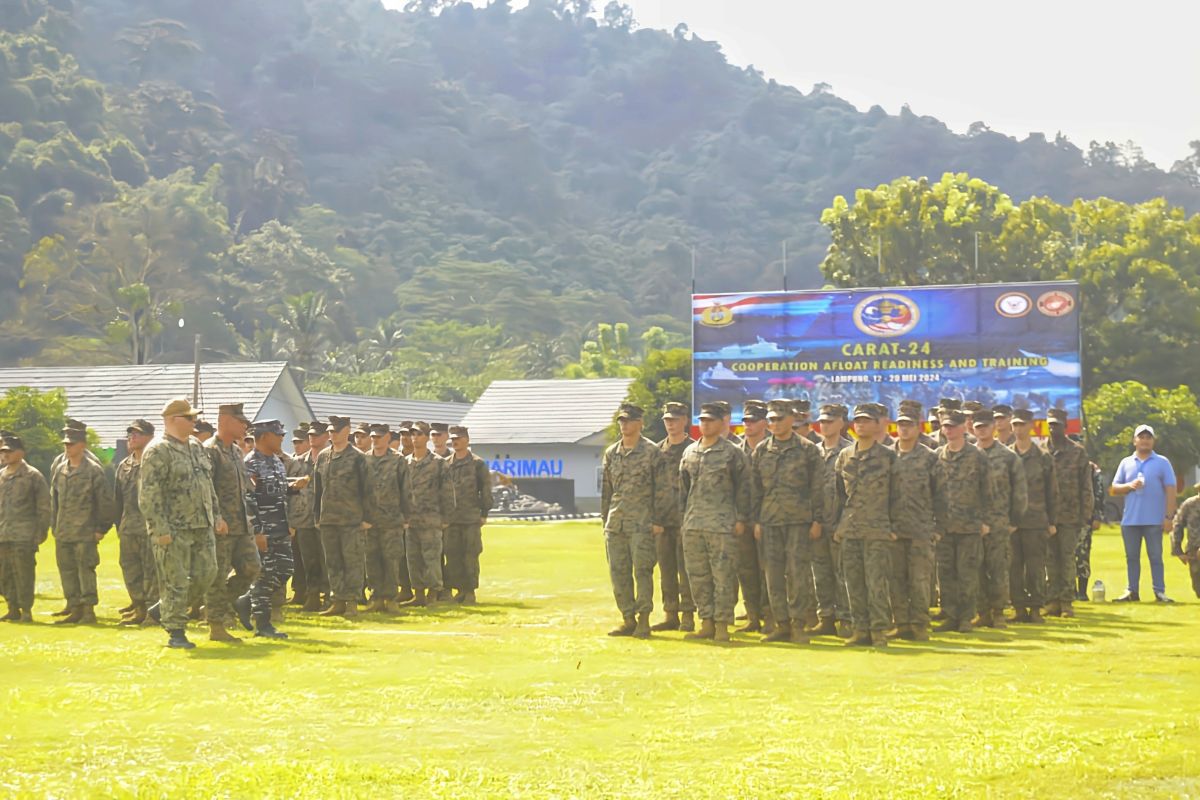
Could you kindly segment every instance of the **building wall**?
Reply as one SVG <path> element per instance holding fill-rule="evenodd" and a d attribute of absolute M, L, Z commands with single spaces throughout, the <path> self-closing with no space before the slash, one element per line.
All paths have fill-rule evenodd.
<path fill-rule="evenodd" d="M 291 431 L 302 421 L 311 421 L 311 414 L 307 403 L 302 393 L 286 373 L 274 386 L 255 416 L 255 420 L 277 419 L 284 423 L 286 432 L 285 439 L 285 449 L 290 452 Z M 216 419 L 214 414 L 211 418 Z"/>
<path fill-rule="evenodd" d="M 577 510 L 584 512 L 599 511 L 599 470 L 604 447 L 598 446 L 563 444 L 539 444 L 535 445 L 471 443 L 471 448 L 474 453 L 487 461 L 491 469 L 508 475 L 519 481 L 523 477 L 549 477 L 573 480 Z"/>

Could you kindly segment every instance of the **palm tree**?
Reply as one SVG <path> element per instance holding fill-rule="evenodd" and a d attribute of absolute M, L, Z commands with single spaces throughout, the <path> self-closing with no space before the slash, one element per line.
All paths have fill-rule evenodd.
<path fill-rule="evenodd" d="M 278 321 L 280 350 L 288 356 L 292 366 L 296 368 L 302 380 L 307 373 L 320 371 L 323 350 L 329 345 L 329 333 L 331 329 L 331 321 L 327 313 L 327 302 L 324 294 L 319 292 L 306 292 L 300 295 L 287 296 L 282 304 L 271 309 Z"/>

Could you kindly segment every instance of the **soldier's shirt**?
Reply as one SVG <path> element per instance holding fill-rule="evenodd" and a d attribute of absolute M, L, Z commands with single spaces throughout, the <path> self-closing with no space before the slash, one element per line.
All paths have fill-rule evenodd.
<path fill-rule="evenodd" d="M 229 535 L 248 535 L 251 530 L 251 518 L 254 513 L 249 504 L 252 500 L 251 488 L 246 472 L 243 452 L 236 442 L 226 445 L 215 436 L 204 445 L 212 461 L 213 480 L 218 500 L 218 524 L 222 520 L 227 524 Z"/>
<path fill-rule="evenodd" d="M 896 453 L 891 449 L 877 443 L 862 451 L 856 446 L 843 448 L 837 457 L 834 468 L 836 491 L 842 506 L 841 516 L 837 530 L 840 538 L 853 539 L 890 540 L 895 525 L 891 516 L 894 500 L 898 493 L 899 476 L 895 469 Z"/>
<path fill-rule="evenodd" d="M 252 521 L 254 533 L 278 538 L 288 536 L 287 499 L 289 491 L 285 466 L 279 457 L 267 454 L 255 449 L 245 459 L 246 474 L 252 487 L 255 515 Z"/>
<path fill-rule="evenodd" d="M 935 504 L 935 516 L 938 532 L 944 534 L 980 534 L 985 523 L 991 504 L 991 480 L 987 457 L 970 443 L 965 443 L 959 451 L 952 451 L 947 443 L 937 450 L 937 479 L 940 489 Z"/>
<path fill-rule="evenodd" d="M 978 448 L 987 456 L 991 481 L 992 499 L 988 515 L 988 524 L 992 531 L 1006 532 L 1010 529 L 1017 527 L 1027 507 L 1028 500 L 1027 487 L 1022 460 L 1010 449 L 994 440 L 989 448 Z"/>
<path fill-rule="evenodd" d="M 835 469 L 837 458 L 846 447 L 852 446 L 853 442 L 841 436 L 832 446 L 826 445 L 823 440 L 818 446 L 824 465 L 824 488 L 826 524 L 832 533 L 839 522 L 842 510 L 842 500 L 837 490 Z"/>
<path fill-rule="evenodd" d="M 62 542 L 82 542 L 95 541 L 95 535 L 105 533 L 113 523 L 115 508 L 112 491 L 104 475 L 103 468 L 93 461 L 83 458 L 78 467 L 72 467 L 67 459 L 60 462 L 50 481 L 52 525 L 56 540 Z"/>
<path fill-rule="evenodd" d="M 820 450 L 805 438 L 793 435 L 784 441 L 771 435 L 757 446 L 751 458 L 753 520 L 758 524 L 773 526 L 802 525 L 825 521 L 825 490 L 824 463 Z"/>
<path fill-rule="evenodd" d="M 664 525 L 670 501 L 668 481 L 665 474 L 666 462 L 661 450 L 646 438 L 640 437 L 634 447 L 626 449 L 620 441 L 608 446 L 602 457 L 601 517 L 606 531 L 648 532 L 652 525 Z"/>
<path fill-rule="evenodd" d="M 317 457 L 315 468 L 314 515 L 318 525 L 343 526 L 353 527 L 359 525 L 375 513 L 373 494 L 367 470 L 365 455 L 355 447 L 348 445 L 339 452 L 332 447 L 323 450 Z"/>
<path fill-rule="evenodd" d="M 51 506 L 49 486 L 41 472 L 23 461 L 13 469 L 0 468 L 0 543 L 30 545 L 39 545 L 46 540 L 51 522 Z"/>
<path fill-rule="evenodd" d="M 1090 523 L 1092 518 L 1094 498 L 1092 490 L 1092 472 L 1085 448 L 1068 438 L 1061 443 L 1055 443 L 1052 436 L 1047 445 L 1055 463 L 1055 473 L 1059 491 L 1056 524 L 1079 526 Z"/>
<path fill-rule="evenodd" d="M 683 510 L 682 506 L 679 467 L 683 454 L 693 441 L 690 437 L 685 436 L 682 441 L 676 444 L 671 444 L 669 439 L 665 438 L 657 444 L 664 457 L 669 506 L 663 515 L 665 527 L 677 528 L 681 526 Z"/>
<path fill-rule="evenodd" d="M 1186 554 L 1195 557 L 1200 549 L 1200 495 L 1195 495 L 1185 500 L 1179 507 L 1175 515 L 1171 537 L 1171 554 L 1177 556 Z M 1185 545 L 1185 530 L 1188 538 Z"/>
<path fill-rule="evenodd" d="M 408 466 L 405 459 L 389 449 L 384 455 L 378 457 L 372 453 L 367 454 L 367 468 L 375 500 L 375 517 L 368 520 L 374 527 L 389 528 L 399 528 L 404 526 L 410 513 L 410 498 L 408 488 Z"/>
<path fill-rule="evenodd" d="M 308 485 L 289 496 L 288 505 L 288 514 L 289 526 L 296 529 L 305 528 L 312 528 L 316 526 L 315 518 L 313 512 L 313 503 L 315 487 L 312 478 L 314 471 L 316 454 L 310 450 L 300 457 L 293 458 L 291 462 L 287 467 L 287 474 L 289 478 L 310 477 Z"/>
<path fill-rule="evenodd" d="M 116 509 L 115 514 L 118 536 L 146 536 L 146 523 L 139 506 L 138 497 L 138 485 L 140 477 L 141 462 L 135 454 L 131 454 L 121 461 L 115 472 L 115 495 Z"/>
<path fill-rule="evenodd" d="M 453 452 L 445 461 L 444 478 L 448 486 L 450 497 L 450 513 L 447 521 L 451 524 L 467 525 L 480 524 L 481 519 L 485 520 L 493 506 L 490 471 L 485 461 L 469 451 L 465 458 L 457 458 Z"/>
<path fill-rule="evenodd" d="M 191 437 L 184 442 L 166 434 L 161 438 L 153 440 L 143 453 L 139 481 L 139 505 L 151 537 L 156 538 L 183 530 L 215 528 L 218 511 L 218 501 L 212 478 L 212 462 L 203 445 Z"/>
<path fill-rule="evenodd" d="M 693 442 L 685 451 L 680 461 L 681 493 L 684 504 L 683 528 L 695 531 L 733 533 L 736 523 L 749 524 L 753 513 L 750 468 L 747 457 L 737 446 L 724 439 L 719 439 L 709 447 L 701 441 Z"/>
<path fill-rule="evenodd" d="M 1022 529 L 1046 529 L 1056 520 L 1058 492 L 1053 456 L 1031 441 L 1029 449 L 1022 453 L 1015 445 L 1014 450 L 1021 460 L 1027 487 L 1027 506 L 1025 512 L 1021 515 L 1018 527 Z"/>
<path fill-rule="evenodd" d="M 895 528 L 893 532 L 901 537 L 917 540 L 930 540 L 934 535 L 934 499 L 938 490 L 936 482 L 936 468 L 937 457 L 934 451 L 918 441 L 911 450 L 896 449 L 897 459 L 894 466 L 898 479 L 897 495 L 894 499 L 892 518 Z"/>
<path fill-rule="evenodd" d="M 411 456 L 407 456 L 408 480 L 411 513 L 410 525 L 422 527 L 440 527 L 446 524 L 451 506 L 448 488 L 444 477 L 445 461 L 429 453 L 418 459 Z"/>

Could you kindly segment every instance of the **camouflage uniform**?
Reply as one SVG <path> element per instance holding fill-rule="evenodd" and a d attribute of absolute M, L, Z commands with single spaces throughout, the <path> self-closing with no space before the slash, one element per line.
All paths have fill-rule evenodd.
<path fill-rule="evenodd" d="M 97 535 L 103 536 L 113 523 L 114 509 L 113 494 L 100 465 L 84 457 L 77 468 L 72 468 L 67 458 L 62 460 L 51 477 L 50 492 L 52 511 L 52 526 L 56 543 L 56 557 L 67 605 L 94 607 L 98 602 L 96 568 L 99 564 Z"/>
<path fill-rule="evenodd" d="M 696 609 L 685 566 L 681 531 L 682 513 L 681 488 L 679 466 L 683 453 L 693 442 L 688 436 L 678 444 L 672 446 L 667 438 L 656 444 L 664 456 L 669 505 L 663 514 L 664 530 L 655 540 L 657 561 L 660 569 L 661 595 L 664 611 L 668 613 L 694 613 Z"/>
<path fill-rule="evenodd" d="M 1192 588 L 1197 597 L 1200 597 L 1200 495 L 1195 495 L 1185 500 L 1179 507 L 1175 515 L 1171 538 L 1171 556 L 1187 556 Z M 1186 547 L 1184 539 L 1185 529 L 1187 533 Z"/>
<path fill-rule="evenodd" d="M 381 457 L 369 452 L 365 457 L 375 502 L 373 515 L 368 519 L 372 526 L 367 532 L 366 563 L 367 584 L 372 591 L 372 599 L 393 600 L 398 596 L 400 581 L 399 566 L 406 561 L 404 538 L 404 530 L 409 513 L 408 470 L 406 460 L 389 449 Z"/>
<path fill-rule="evenodd" d="M 1021 458 L 1027 485 L 1027 508 L 1020 518 L 1017 529 L 1012 538 L 1012 554 L 1010 570 L 1010 599 L 1015 609 L 1039 609 L 1043 602 L 1048 528 L 1056 518 L 1058 491 L 1053 457 L 1035 443 L 1031 443 L 1029 449 L 1023 453 L 1016 449 L 1017 455 Z"/>
<path fill-rule="evenodd" d="M 827 524 L 823 526 L 821 537 L 812 544 L 813 571 L 818 615 L 822 620 L 829 619 L 850 623 L 851 611 L 843 573 L 841 557 L 841 543 L 834 540 L 834 535 L 841 516 L 841 503 L 837 493 L 835 467 L 836 461 L 842 450 L 853 444 L 844 438 L 831 448 L 822 443 L 818 445 L 824 462 L 824 489 Z"/>
<path fill-rule="evenodd" d="M 992 502 L 990 471 L 987 457 L 973 445 L 965 443 L 958 452 L 951 451 L 948 444 L 938 448 L 935 469 L 940 490 L 935 497 L 935 518 L 939 538 L 936 547 L 941 600 L 947 619 L 961 627 L 969 626 L 976 612 L 982 544 L 981 534 Z"/>
<path fill-rule="evenodd" d="M 680 463 L 681 495 L 684 509 L 683 530 L 685 564 L 700 619 L 726 625 L 733 623 L 737 584 L 735 525 L 738 521 L 747 526 L 752 516 L 750 468 L 745 454 L 730 442 L 721 439 L 709 447 L 699 441 L 692 443 L 685 451 Z M 744 535 L 752 535 L 747 529 Z"/>
<path fill-rule="evenodd" d="M 895 467 L 897 458 L 894 450 L 877 443 L 863 451 L 855 446 L 844 448 L 838 456 L 834 469 L 837 495 L 842 511 L 836 534 L 842 548 L 842 563 L 854 628 L 857 633 L 881 633 L 891 625 L 891 614 L 888 582 L 890 570 L 890 544 L 895 526 L 891 516 L 892 507 L 899 494 L 899 474 Z"/>
<path fill-rule="evenodd" d="M 289 491 L 285 466 L 280 458 L 263 453 L 256 448 L 245 459 L 245 466 L 252 488 L 254 517 L 252 521 L 254 534 L 267 536 L 266 550 L 261 555 L 262 569 L 249 588 L 251 612 L 255 617 L 270 616 L 272 595 L 286 583 L 292 574 L 294 566 L 289 536 L 287 513 L 287 498 Z"/>
<path fill-rule="evenodd" d="M 762 618 L 769 605 L 765 574 L 765 568 L 760 559 L 760 545 L 749 532 L 746 536 L 736 537 L 738 583 L 747 618 L 753 627 Z M 748 463 L 754 451 L 747 438 L 741 437 L 735 444 L 746 457 Z M 769 433 L 759 444 L 771 438 Z"/>
<path fill-rule="evenodd" d="M 294 459 L 288 470 L 288 477 L 298 478 L 306 476 L 310 478 L 309 485 L 289 497 L 288 512 L 289 526 L 295 530 L 295 549 L 301 553 L 297 560 L 304 570 L 303 578 L 298 578 L 293 582 L 298 592 L 302 588 L 308 596 L 328 592 L 330 588 L 320 533 L 314 512 L 315 490 L 314 470 L 317 453 L 310 450 L 302 456 Z"/>
<path fill-rule="evenodd" d="M 482 526 L 493 506 L 490 470 L 483 459 L 469 452 L 467 458 L 457 459 L 453 452 L 445 461 L 445 478 L 450 498 L 444 541 L 446 588 L 455 589 L 464 594 L 478 589 L 480 572 L 479 559 L 483 549 Z"/>
<path fill-rule="evenodd" d="M 642 437 L 632 449 L 626 450 L 620 441 L 606 448 L 602 460 L 601 513 L 610 578 L 617 607 L 627 620 L 637 614 L 649 614 L 653 607 L 653 576 L 656 559 L 656 545 L 651 526 L 662 526 L 670 502 L 669 487 L 665 473 L 666 461 L 661 451 L 650 441 Z"/>
<path fill-rule="evenodd" d="M 261 570 L 261 562 L 251 531 L 251 518 L 254 514 L 252 488 L 246 473 L 245 458 L 237 441 L 226 445 L 215 435 L 205 446 L 212 462 L 214 487 L 218 498 L 218 524 L 223 520 L 229 528 L 227 534 L 217 534 L 215 544 L 217 563 L 217 574 L 205 597 L 206 617 L 209 622 L 225 623 L 234 617 L 233 600 L 243 594 Z"/>
<path fill-rule="evenodd" d="M 34 597 L 37 548 L 47 539 L 51 518 L 50 492 L 46 480 L 38 470 L 22 461 L 13 474 L 8 474 L 7 468 L 0 468 L 0 589 L 12 612 L 17 610 L 31 613 Z"/>
<path fill-rule="evenodd" d="M 189 606 L 200 601 L 211 585 L 216 574 L 216 559 L 214 530 L 219 506 L 212 480 L 212 463 L 203 446 L 193 438 L 181 441 L 165 434 L 147 446 L 143 454 L 139 479 L 138 503 L 144 517 L 155 556 L 160 594 L 160 622 L 167 631 L 184 629 L 187 623 Z M 170 535 L 173 541 L 166 545 L 159 544 L 158 538 Z"/>
<path fill-rule="evenodd" d="M 1046 444 L 1055 462 L 1055 472 L 1059 493 L 1056 518 L 1057 534 L 1048 540 L 1046 601 L 1070 605 L 1074 600 L 1076 587 L 1075 547 L 1084 526 L 1090 527 L 1093 511 L 1093 479 L 1091 466 L 1085 448 L 1068 438 L 1056 445 L 1052 437 Z"/>
<path fill-rule="evenodd" d="M 442 586 L 441 560 L 444 522 L 448 517 L 451 504 L 445 473 L 445 462 L 431 453 L 418 460 L 411 455 L 407 457 L 411 512 L 406 538 L 406 552 L 410 577 L 414 589 L 441 590 Z"/>
<path fill-rule="evenodd" d="M 998 613 L 1008 606 L 1010 598 L 1009 588 L 1011 568 L 1011 537 L 1027 507 L 1027 486 L 1021 459 L 1014 452 L 997 441 L 993 441 L 992 446 L 982 451 L 987 456 L 991 479 L 992 499 L 987 516 L 990 534 L 982 539 L 982 555 L 980 575 L 980 608 Z"/>
<path fill-rule="evenodd" d="M 1087 600 L 1086 592 L 1091 575 L 1090 558 L 1093 536 L 1093 525 L 1085 525 L 1082 530 L 1075 551 L 1076 578 L 1078 585 L 1077 599 Z M 1104 523 L 1104 503 L 1107 492 L 1107 488 L 1102 476 L 1100 468 L 1095 463 L 1091 463 L 1093 504 L 1092 523 Z"/>
<path fill-rule="evenodd" d="M 771 612 L 777 623 L 802 626 L 806 618 L 815 612 L 816 601 L 812 577 L 812 541 L 810 534 L 812 524 L 824 522 L 824 463 L 819 449 L 806 439 L 794 435 L 785 441 L 771 436 L 757 446 L 751 460 L 753 522 L 761 527 L 761 537 L 758 542 L 761 562 L 766 574 L 766 583 Z"/>
<path fill-rule="evenodd" d="M 919 442 L 908 452 L 897 447 L 894 469 L 897 477 L 897 491 L 892 511 L 893 531 L 898 537 L 891 545 L 891 571 L 889 582 L 893 619 L 898 626 L 910 625 L 924 629 L 929 625 L 930 587 L 934 561 L 934 514 L 935 498 L 938 492 L 935 469 L 937 457 L 933 450 Z"/>
<path fill-rule="evenodd" d="M 365 561 L 361 534 L 363 521 L 374 513 L 374 502 L 364 454 L 351 445 L 338 452 L 331 446 L 318 455 L 315 467 L 314 515 L 321 533 L 322 548 L 333 599 L 349 605 L 357 603 L 362 593 L 365 576 Z"/>
<path fill-rule="evenodd" d="M 158 601 L 157 578 L 153 552 L 146 529 L 146 524 L 138 503 L 138 486 L 141 464 L 137 457 L 131 454 L 118 465 L 115 474 L 115 514 L 119 545 L 119 562 L 127 591 L 133 605 L 152 605 Z"/>

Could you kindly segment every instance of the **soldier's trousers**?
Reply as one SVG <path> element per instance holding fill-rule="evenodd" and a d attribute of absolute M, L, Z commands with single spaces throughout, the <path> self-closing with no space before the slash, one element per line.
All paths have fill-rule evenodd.
<path fill-rule="evenodd" d="M 398 566 L 405 557 L 403 528 L 387 528 L 377 525 L 367 530 L 366 551 L 366 564 L 367 584 L 372 593 L 372 599 L 380 599 L 391 600 L 397 598 L 399 583 Z"/>
<path fill-rule="evenodd" d="M 683 529 L 683 539 L 685 564 L 698 615 L 702 620 L 711 619 L 720 624 L 733 624 L 738 582 L 737 564 L 738 552 L 737 537 L 731 532 L 718 532 Z"/>
<path fill-rule="evenodd" d="M 1082 526 L 1075 549 L 1075 567 L 1077 579 L 1083 581 L 1085 585 L 1089 581 L 1091 574 L 1090 557 L 1093 535 L 1091 524 Z"/>
<path fill-rule="evenodd" d="M 1047 557 L 1046 561 L 1047 587 L 1045 597 L 1045 602 L 1073 603 L 1076 587 L 1075 551 L 1079 525 L 1058 525 L 1056 535 L 1047 537 Z"/>
<path fill-rule="evenodd" d="M 246 592 L 261 570 L 261 564 L 254 536 L 246 534 L 215 535 L 216 573 L 214 579 L 205 596 L 206 617 L 209 622 L 223 623 L 233 617 L 233 600 Z"/>
<path fill-rule="evenodd" d="M 653 610 L 653 579 L 656 556 L 654 535 L 648 528 L 644 530 L 605 530 L 605 547 L 611 583 L 616 604 L 624 618 L 643 613 L 648 614 Z"/>
<path fill-rule="evenodd" d="M 157 578 L 153 552 L 148 534 L 119 535 L 119 563 L 128 595 L 133 603 L 151 605 L 158 600 Z"/>
<path fill-rule="evenodd" d="M 753 618 L 761 617 L 764 606 L 764 583 L 758 553 L 758 545 L 749 530 L 742 536 L 735 536 L 737 552 L 737 576 L 742 598 L 748 617 Z"/>
<path fill-rule="evenodd" d="M 846 538 L 841 542 L 843 567 L 854 628 L 856 632 L 881 632 L 890 627 L 892 620 L 888 581 L 891 570 L 890 543 L 886 541 L 851 538 Z"/>
<path fill-rule="evenodd" d="M 1040 608 L 1044 600 L 1043 592 L 1044 588 L 1047 532 L 1045 528 L 1020 528 L 1011 536 L 1010 585 L 1010 599 L 1015 609 Z"/>
<path fill-rule="evenodd" d="M 307 595 L 307 589 L 306 576 L 302 553 L 297 530 L 297 533 L 290 538 L 289 545 L 291 549 L 293 558 L 293 565 L 292 590 L 294 595 L 302 598 Z"/>
<path fill-rule="evenodd" d="M 934 562 L 934 544 L 926 539 L 900 538 L 890 543 L 891 557 L 891 569 L 889 584 L 893 618 L 896 626 L 909 625 L 924 628 L 930 623 L 930 588 Z"/>
<path fill-rule="evenodd" d="M 442 586 L 441 560 L 443 543 L 443 532 L 440 526 L 421 526 L 413 524 L 406 530 L 405 545 L 409 574 L 414 589 L 429 589 L 440 590 Z"/>
<path fill-rule="evenodd" d="M 1200 558 L 1193 558 L 1188 564 L 1192 588 L 1196 596 L 1200 599 Z"/>
<path fill-rule="evenodd" d="M 450 524 L 444 533 L 443 549 L 446 557 L 446 568 L 444 572 L 445 586 L 462 592 L 475 591 L 479 584 L 479 557 L 483 551 L 482 534 L 482 526 L 478 524 Z"/>
<path fill-rule="evenodd" d="M 270 613 L 272 606 L 272 598 L 275 592 L 286 584 L 288 579 L 292 576 L 294 568 L 291 543 L 287 535 L 267 536 L 267 550 L 261 554 L 261 570 L 251 585 L 249 591 L 252 613 L 256 616 Z"/>
<path fill-rule="evenodd" d="M 151 542 L 156 562 L 160 594 L 160 619 L 165 630 L 182 630 L 186 628 L 190 606 L 201 601 L 212 584 L 217 573 L 215 535 L 210 528 L 178 530 L 172 533 L 172 542 L 166 546 Z"/>
<path fill-rule="evenodd" d="M 850 621 L 850 609 L 840 561 L 840 545 L 832 540 L 832 526 L 825 526 L 820 539 L 813 542 L 812 549 L 813 576 L 817 601 L 817 613 L 820 618 Z"/>
<path fill-rule="evenodd" d="M 37 547 L 30 543 L 10 543 L 0 543 L 0 591 L 9 606 L 18 609 L 31 611 L 35 594 L 36 555 Z"/>
<path fill-rule="evenodd" d="M 815 611 L 816 600 L 812 576 L 812 541 L 809 536 L 810 523 L 797 525 L 777 526 L 762 526 L 762 537 L 759 541 L 760 561 L 764 569 L 770 609 L 776 622 L 802 625 L 809 614 Z"/>
<path fill-rule="evenodd" d="M 1006 530 L 1002 531 L 993 528 L 986 537 L 982 537 L 982 556 L 980 570 L 980 607 L 992 610 L 1002 610 L 1009 605 L 1010 595 L 1012 534 Z"/>
<path fill-rule="evenodd" d="M 320 529 L 316 527 L 298 528 L 296 534 L 296 543 L 302 553 L 299 561 L 303 564 L 304 574 L 303 584 L 307 593 L 317 592 L 324 593 L 330 591 L 330 586 L 322 543 Z"/>
<path fill-rule="evenodd" d="M 61 542 L 56 540 L 56 558 L 65 599 L 70 606 L 82 605 L 95 606 L 98 602 L 96 568 L 100 563 L 97 544 L 94 540 L 82 542 Z"/>
<path fill-rule="evenodd" d="M 941 599 L 941 606 L 947 618 L 960 624 L 970 621 L 975 615 L 978 596 L 980 563 L 982 549 L 981 536 L 976 533 L 967 534 L 951 533 L 944 535 L 936 546 Z"/>
<path fill-rule="evenodd" d="M 682 534 L 680 527 L 665 527 L 663 532 L 655 537 L 656 555 L 660 571 L 661 595 L 664 612 L 669 613 L 694 613 L 696 609 L 686 571 L 683 550 Z"/>
<path fill-rule="evenodd" d="M 360 525 L 327 525 L 323 524 L 320 528 L 322 548 L 332 599 L 349 603 L 357 603 L 362 594 L 365 575 L 365 561 L 363 544 L 362 529 Z"/>

